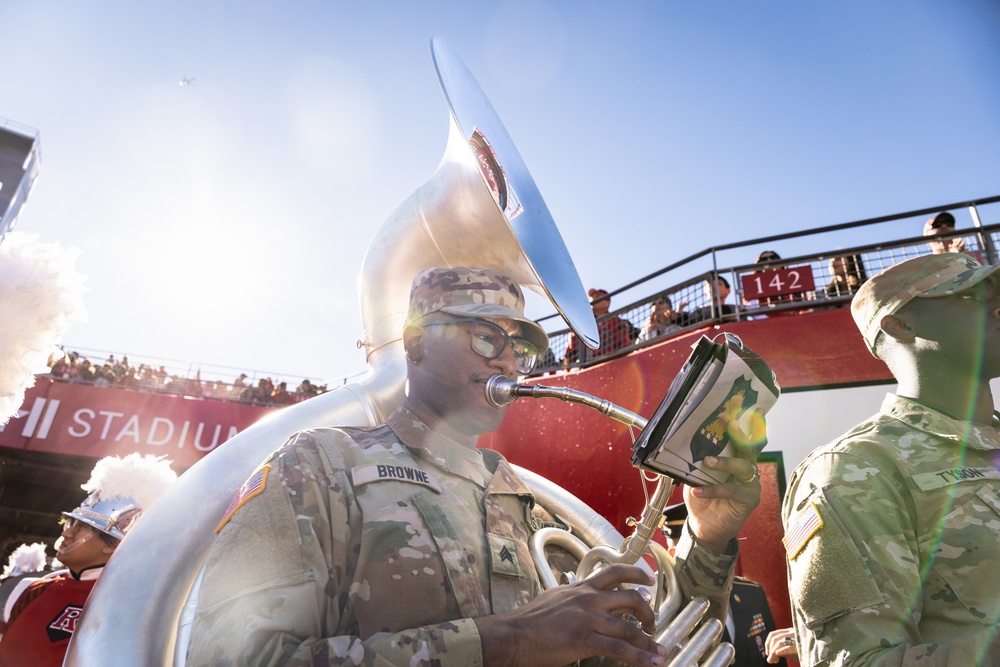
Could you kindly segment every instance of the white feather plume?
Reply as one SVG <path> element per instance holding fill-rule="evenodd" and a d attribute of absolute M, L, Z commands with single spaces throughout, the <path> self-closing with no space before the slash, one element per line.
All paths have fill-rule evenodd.
<path fill-rule="evenodd" d="M 87 483 L 83 484 L 82 488 L 89 493 L 97 491 L 102 499 L 125 498 L 132 499 L 145 512 L 164 494 L 177 477 L 163 456 L 143 455 L 132 453 L 123 457 L 111 456 L 99 460 L 95 466 Z"/>
<path fill-rule="evenodd" d="M 39 243 L 37 235 L 13 231 L 0 239 L 0 425 L 4 425 L 23 403 L 25 390 L 34 385 L 34 373 L 44 370 L 49 355 L 55 351 L 58 343 L 74 320 L 84 317 L 83 298 L 85 276 L 76 272 L 74 265 L 78 250 L 64 249 L 54 243 Z"/>
<path fill-rule="evenodd" d="M 7 564 L 0 577 L 5 578 L 9 576 L 42 571 L 46 565 L 46 545 L 40 542 L 32 544 L 23 544 L 17 547 L 10 555 Z"/>

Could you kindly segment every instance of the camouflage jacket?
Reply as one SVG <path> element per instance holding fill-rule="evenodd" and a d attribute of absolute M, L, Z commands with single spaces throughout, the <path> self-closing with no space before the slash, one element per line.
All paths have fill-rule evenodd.
<path fill-rule="evenodd" d="M 471 450 L 435 433 L 408 411 L 400 408 L 382 426 L 368 429 L 315 429 L 297 434 L 269 458 L 237 495 L 210 549 L 188 653 L 189 665 L 482 665 L 481 644 L 473 617 L 511 610 L 538 595 L 540 586 L 526 542 L 533 527 L 531 493 L 498 452 Z M 734 560 L 687 545 L 686 591 L 725 598 Z"/>
<path fill-rule="evenodd" d="M 996 637 L 1000 601 L 1000 422 L 995 414 L 993 428 L 955 420 L 906 398 L 888 395 L 880 412 L 833 443 L 812 452 L 793 474 L 783 508 L 790 592 L 800 659 L 804 665 L 1000 665 L 1000 644 Z"/>

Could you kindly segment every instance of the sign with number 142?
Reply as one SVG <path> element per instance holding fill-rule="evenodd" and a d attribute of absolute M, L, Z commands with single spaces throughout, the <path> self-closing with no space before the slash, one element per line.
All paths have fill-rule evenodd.
<path fill-rule="evenodd" d="M 812 269 L 808 264 L 803 266 L 783 268 L 748 274 L 744 274 L 741 278 L 744 299 L 759 299 L 765 297 L 807 292 L 815 289 L 814 279 Z"/>

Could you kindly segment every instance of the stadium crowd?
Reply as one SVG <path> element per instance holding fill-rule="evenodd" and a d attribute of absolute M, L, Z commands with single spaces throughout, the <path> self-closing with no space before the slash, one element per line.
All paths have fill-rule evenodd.
<path fill-rule="evenodd" d="M 125 354 L 119 359 L 111 353 L 105 362 L 95 362 L 75 351 L 66 352 L 62 349 L 60 353 L 54 353 L 48 358 L 49 377 L 60 381 L 89 384 L 98 387 L 113 387 L 158 393 L 236 401 L 258 405 L 271 406 L 291 405 L 328 391 L 327 386 L 315 384 L 304 378 L 294 391 L 290 391 L 286 381 L 275 382 L 269 377 L 260 378 L 255 383 L 243 372 L 230 383 L 219 380 L 203 380 L 198 370 L 193 377 L 169 372 L 163 364 L 158 366 L 142 363 L 133 366 Z"/>

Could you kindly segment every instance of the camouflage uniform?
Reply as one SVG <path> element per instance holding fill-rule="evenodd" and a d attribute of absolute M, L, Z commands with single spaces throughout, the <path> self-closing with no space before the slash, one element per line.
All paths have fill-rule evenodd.
<path fill-rule="evenodd" d="M 482 665 L 481 644 L 473 617 L 509 611 L 533 598 L 541 589 L 526 542 L 535 523 L 530 514 L 531 494 L 500 454 L 489 450 L 470 450 L 432 431 L 403 407 L 392 414 L 385 426 L 361 429 L 317 429 L 296 434 L 267 461 L 262 489 L 231 512 L 211 546 L 188 656 L 188 665 Z M 684 540 L 680 576 L 686 592 L 725 599 L 735 557 L 710 554 Z"/>
<path fill-rule="evenodd" d="M 1000 615 L 1000 438 L 998 415 L 994 415 L 993 428 L 953 419 L 904 397 L 888 395 L 879 413 L 831 444 L 814 451 L 793 473 L 783 507 L 791 598 L 800 658 L 804 665 L 951 665 L 1000 664 L 995 629 Z"/>

